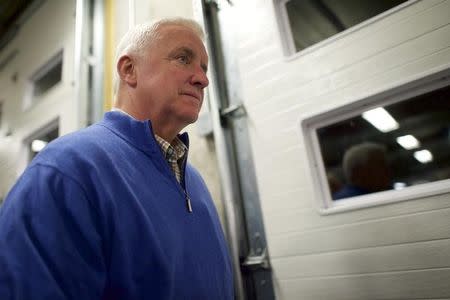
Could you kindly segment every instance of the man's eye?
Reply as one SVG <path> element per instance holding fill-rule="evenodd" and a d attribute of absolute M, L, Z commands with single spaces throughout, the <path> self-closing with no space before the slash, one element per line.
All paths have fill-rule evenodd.
<path fill-rule="evenodd" d="M 189 62 L 189 60 L 188 56 L 184 55 L 180 56 L 176 59 L 181 63 L 184 64 L 188 64 Z"/>

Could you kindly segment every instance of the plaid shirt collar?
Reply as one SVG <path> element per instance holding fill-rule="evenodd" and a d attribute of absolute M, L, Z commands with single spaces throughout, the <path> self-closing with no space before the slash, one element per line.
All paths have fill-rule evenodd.
<path fill-rule="evenodd" d="M 183 173 L 183 166 L 187 152 L 187 148 L 185 144 L 177 137 L 173 140 L 172 144 L 171 144 L 162 138 L 155 134 L 155 137 L 161 148 L 164 156 L 173 172 L 174 172 L 176 178 L 179 183 L 181 183 L 181 179 L 183 176 L 182 171 Z"/>
<path fill-rule="evenodd" d="M 183 164 L 184 164 L 188 149 L 186 145 L 182 142 L 178 136 L 173 140 L 172 144 L 155 134 L 154 133 L 155 138 L 159 145 L 162 150 L 164 156 L 170 167 L 174 173 L 177 181 L 181 183 L 182 174 L 183 170 Z M 118 108 L 113 108 L 112 111 L 118 111 L 134 119 L 133 117 L 124 111 Z"/>
<path fill-rule="evenodd" d="M 171 161 L 177 161 L 184 157 L 187 151 L 187 148 L 185 144 L 177 137 L 173 140 L 172 144 L 171 144 L 162 138 L 155 134 L 155 137 L 161 148 L 166 159 L 166 160 Z"/>

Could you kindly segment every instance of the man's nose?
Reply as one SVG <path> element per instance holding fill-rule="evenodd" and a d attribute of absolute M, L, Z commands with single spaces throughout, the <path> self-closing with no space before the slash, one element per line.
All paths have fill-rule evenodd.
<path fill-rule="evenodd" d="M 202 67 L 197 67 L 195 70 L 194 74 L 191 79 L 191 83 L 196 86 L 200 87 L 202 89 L 208 86 L 209 84 L 209 80 L 206 74 L 206 70 L 205 72 Z"/>

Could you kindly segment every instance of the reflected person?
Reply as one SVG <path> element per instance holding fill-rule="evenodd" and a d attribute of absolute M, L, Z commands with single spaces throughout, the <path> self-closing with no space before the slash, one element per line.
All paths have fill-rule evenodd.
<path fill-rule="evenodd" d="M 346 184 L 338 191 L 333 194 L 333 200 L 336 200 L 390 189 L 391 181 L 391 173 L 387 159 L 385 147 L 379 144 L 370 142 L 366 142 L 360 144 L 354 145 L 345 152 L 343 160 L 343 168 Z"/>

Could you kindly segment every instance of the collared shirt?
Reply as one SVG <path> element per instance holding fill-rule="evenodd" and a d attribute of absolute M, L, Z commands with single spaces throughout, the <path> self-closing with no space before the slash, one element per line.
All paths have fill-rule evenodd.
<path fill-rule="evenodd" d="M 183 165 L 184 165 L 188 149 L 184 143 L 177 137 L 173 140 L 172 144 L 171 144 L 162 138 L 155 134 L 154 135 L 156 140 L 160 146 L 164 156 L 175 176 L 178 182 L 181 183 L 181 179 L 184 176 L 183 171 L 184 170 Z M 118 111 L 134 119 L 131 115 L 122 110 L 117 108 L 113 108 L 112 111 Z"/>
<path fill-rule="evenodd" d="M 185 144 L 177 137 L 173 140 L 172 144 L 171 144 L 162 138 L 155 134 L 155 137 L 161 148 L 166 159 L 175 175 L 178 182 L 181 183 L 181 179 L 183 176 L 182 171 L 183 173 L 183 166 L 187 152 L 187 148 Z"/>

